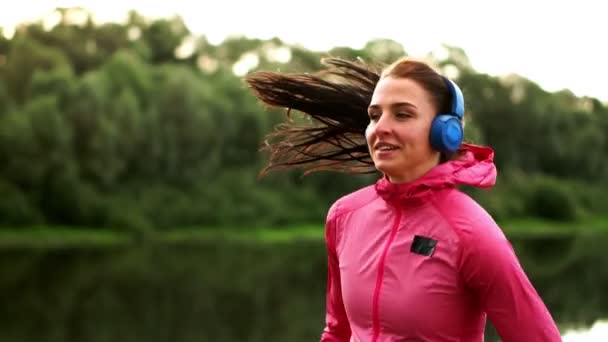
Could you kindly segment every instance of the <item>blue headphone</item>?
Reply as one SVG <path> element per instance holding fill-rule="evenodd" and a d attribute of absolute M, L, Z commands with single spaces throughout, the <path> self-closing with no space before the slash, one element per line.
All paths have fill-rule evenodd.
<path fill-rule="evenodd" d="M 452 99 L 450 113 L 441 113 L 437 115 L 431 125 L 430 138 L 431 145 L 436 150 L 442 152 L 456 152 L 462 143 L 464 133 L 462 122 L 464 115 L 464 97 L 459 87 L 452 81 L 444 77 L 445 82 L 451 94 Z"/>

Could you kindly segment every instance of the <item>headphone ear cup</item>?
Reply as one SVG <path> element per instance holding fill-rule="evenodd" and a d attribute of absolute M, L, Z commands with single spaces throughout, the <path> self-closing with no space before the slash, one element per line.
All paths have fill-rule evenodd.
<path fill-rule="evenodd" d="M 431 146 L 436 150 L 442 152 L 453 152 L 457 151 L 461 144 L 463 139 L 463 128 L 459 119 L 453 115 L 445 114 L 439 114 L 434 120 L 431 127 L 430 138 Z"/>

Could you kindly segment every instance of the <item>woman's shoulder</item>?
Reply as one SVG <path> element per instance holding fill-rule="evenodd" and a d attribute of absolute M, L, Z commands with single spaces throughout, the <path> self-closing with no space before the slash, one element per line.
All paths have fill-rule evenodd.
<path fill-rule="evenodd" d="M 329 246 L 335 249 L 342 234 L 341 224 L 339 222 L 342 215 L 352 212 L 363 207 L 374 200 L 378 197 L 373 185 L 371 185 L 360 189 L 343 196 L 338 199 L 333 203 L 328 211 L 326 222 L 326 238 Z"/>
<path fill-rule="evenodd" d="M 345 213 L 353 211 L 365 206 L 365 205 L 378 198 L 377 192 L 375 190 L 374 185 L 370 185 L 347 194 L 337 199 L 330 207 L 328 213 L 328 218 L 333 217 L 339 216 Z"/>
<path fill-rule="evenodd" d="M 490 213 L 471 196 L 460 190 L 455 188 L 444 192 L 443 196 L 438 196 L 434 202 L 437 209 L 449 224 L 452 229 L 461 237 L 468 237 L 487 234 L 500 236 L 504 236 L 500 228 Z"/>

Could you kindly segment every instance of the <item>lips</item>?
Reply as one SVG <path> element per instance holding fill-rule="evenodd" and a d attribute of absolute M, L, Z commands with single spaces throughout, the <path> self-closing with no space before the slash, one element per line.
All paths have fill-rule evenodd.
<path fill-rule="evenodd" d="M 392 151 L 398 149 L 399 147 L 395 145 L 383 142 L 379 142 L 374 145 L 374 150 L 379 151 Z"/>

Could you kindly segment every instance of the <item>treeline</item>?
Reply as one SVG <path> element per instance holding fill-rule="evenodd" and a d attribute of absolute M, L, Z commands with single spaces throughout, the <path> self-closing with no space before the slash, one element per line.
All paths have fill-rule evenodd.
<path fill-rule="evenodd" d="M 374 181 L 378 175 L 353 176 L 320 172 L 304 177 L 297 171 L 274 173 L 258 180 L 267 156 L 259 151 L 265 134 L 284 118 L 282 112 L 261 107 L 241 79 L 247 70 L 318 71 L 322 57 L 331 56 L 385 63 L 407 54 L 402 46 L 391 40 L 374 40 L 361 49 L 338 47 L 321 53 L 273 40 L 230 38 L 218 45 L 210 44 L 204 37 L 191 34 L 180 18 L 149 20 L 132 11 L 127 22 L 96 24 L 84 9 L 59 9 L 62 21 L 48 30 L 41 22 L 21 25 L 10 38 L 0 34 L 0 224 L 7 226 L 43 224 L 129 229 L 137 231 L 193 226 L 237 225 L 241 226 L 322 223 L 329 204 L 344 193 Z M 575 97 L 570 91 L 548 93 L 532 82 L 517 76 L 503 79 L 476 72 L 461 49 L 448 47 L 449 55 L 444 59 L 434 59 L 438 67 L 454 73 L 466 96 L 468 109 L 467 134 L 470 141 L 494 146 L 500 174 L 498 186 L 489 192 L 471 191 L 499 219 L 521 216 L 569 219 L 606 212 L 608 205 L 602 199 L 602 191 L 608 188 L 608 141 L 604 134 L 608 129 L 608 106 L 596 99 Z"/>

